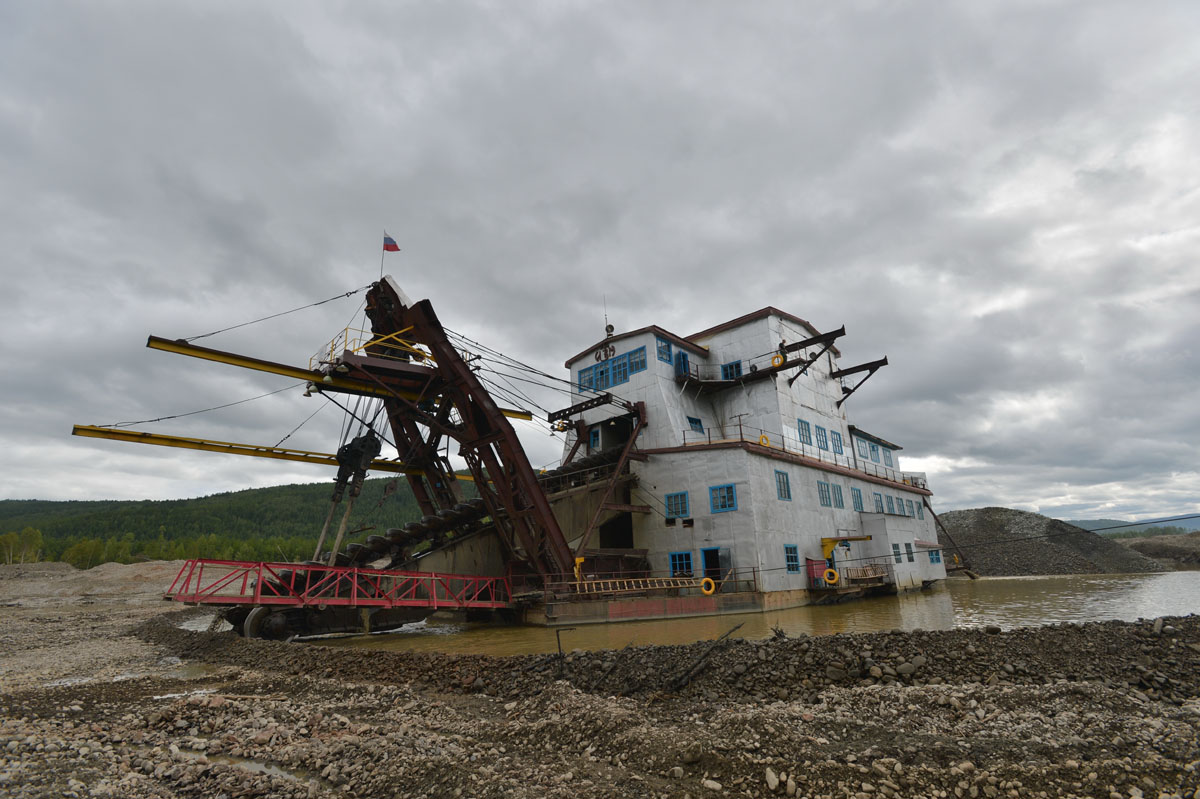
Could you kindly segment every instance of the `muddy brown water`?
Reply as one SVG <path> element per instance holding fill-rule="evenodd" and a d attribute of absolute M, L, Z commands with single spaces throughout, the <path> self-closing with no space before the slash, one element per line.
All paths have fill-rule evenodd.
<path fill-rule="evenodd" d="M 929 591 L 869 599 L 830 606 L 807 606 L 780 611 L 667 620 L 581 625 L 561 633 L 563 651 L 617 649 L 627 645 L 682 644 L 714 639 L 742 622 L 736 636 L 748 639 L 767 638 L 776 625 L 790 635 L 820 635 L 900 629 L 946 629 L 996 624 L 1005 629 L 1069 622 L 1121 620 L 1200 613 L 1200 570 L 1138 575 L 1079 575 L 1007 578 L 953 579 Z M 555 629 L 467 624 L 429 620 L 388 633 L 318 640 L 322 645 L 392 650 L 504 655 L 556 652 Z"/>

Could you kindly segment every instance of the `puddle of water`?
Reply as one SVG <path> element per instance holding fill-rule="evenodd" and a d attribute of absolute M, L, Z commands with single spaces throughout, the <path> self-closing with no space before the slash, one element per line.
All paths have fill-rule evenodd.
<path fill-rule="evenodd" d="M 231 624 L 223 619 L 218 619 L 218 614 L 214 613 L 209 613 L 196 616 L 180 622 L 177 626 L 181 629 L 196 632 L 220 632 L 229 631 L 233 629 Z"/>
<path fill-rule="evenodd" d="M 216 689 L 197 689 L 192 691 L 178 692 L 152 696 L 151 698 L 156 700 L 181 698 L 196 695 L 205 695 L 214 693 Z"/>
<path fill-rule="evenodd" d="M 295 782 L 307 783 L 314 782 L 321 782 L 316 776 L 301 770 L 288 770 L 276 764 L 256 760 L 225 755 L 210 754 L 188 749 L 178 749 L 179 755 L 190 760 L 197 761 L 206 760 L 210 763 L 232 766 L 253 773 L 276 777 Z"/>

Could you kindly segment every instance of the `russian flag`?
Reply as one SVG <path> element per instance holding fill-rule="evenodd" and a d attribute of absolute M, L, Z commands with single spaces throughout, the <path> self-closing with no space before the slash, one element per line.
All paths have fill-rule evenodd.
<path fill-rule="evenodd" d="M 401 251 L 394 239 L 385 233 L 383 241 L 383 252 L 396 252 Z"/>

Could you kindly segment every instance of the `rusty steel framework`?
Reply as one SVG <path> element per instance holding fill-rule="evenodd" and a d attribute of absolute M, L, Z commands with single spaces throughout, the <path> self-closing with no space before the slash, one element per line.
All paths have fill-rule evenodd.
<path fill-rule="evenodd" d="M 418 503 L 427 516 L 449 511 L 461 502 L 451 464 L 441 450 L 451 441 L 458 445 L 457 454 L 464 459 L 511 562 L 518 563 L 547 582 L 574 569 L 573 555 L 511 424 L 450 340 L 427 299 L 411 304 L 389 277 L 372 285 L 367 294 L 366 312 L 374 336 L 361 353 L 344 352 L 325 366 L 330 374 L 378 386 L 401 462 L 412 470 L 406 475 Z"/>

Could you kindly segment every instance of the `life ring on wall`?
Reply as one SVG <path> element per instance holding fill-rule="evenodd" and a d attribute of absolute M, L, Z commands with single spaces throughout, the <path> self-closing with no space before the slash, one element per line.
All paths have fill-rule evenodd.
<path fill-rule="evenodd" d="M 782 366 L 785 360 L 783 355 L 778 353 L 772 356 L 771 363 L 773 367 L 777 367 Z"/>
<path fill-rule="evenodd" d="M 837 585 L 839 581 L 840 577 L 837 571 L 832 568 L 827 568 L 821 577 L 827 585 Z"/>
<path fill-rule="evenodd" d="M 712 596 L 716 591 L 716 583 L 712 578 L 706 577 L 701 580 L 700 586 L 702 593 L 706 596 Z"/>
<path fill-rule="evenodd" d="M 760 436 L 758 443 L 762 446 L 765 447 L 769 446 L 770 442 L 769 437 L 765 434 Z"/>

